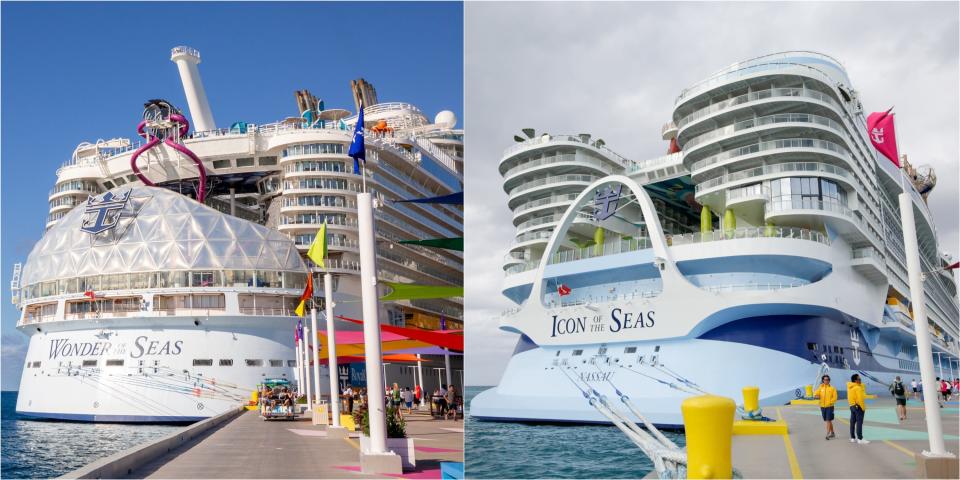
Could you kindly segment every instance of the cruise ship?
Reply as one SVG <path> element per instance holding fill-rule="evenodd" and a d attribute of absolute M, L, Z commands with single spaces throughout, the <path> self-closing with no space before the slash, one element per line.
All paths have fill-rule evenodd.
<path fill-rule="evenodd" d="M 294 311 L 309 275 L 313 275 L 319 313 L 324 310 L 323 273 L 332 273 L 336 315 L 361 319 L 356 196 L 365 184 L 376 200 L 378 279 L 388 282 L 462 286 L 462 252 L 401 243 L 408 240 L 463 237 L 463 205 L 394 202 L 462 193 L 463 135 L 453 111 L 439 111 L 432 121 L 415 105 L 401 102 L 379 103 L 374 86 L 361 78 L 350 83 L 356 111 L 327 106 L 306 90 L 294 92 L 290 117 L 274 123 L 232 122 L 227 129 L 216 125 L 199 72 L 200 54 L 194 48 L 176 47 L 170 54 L 181 76 L 189 112 L 158 98 L 145 102 L 142 123 L 130 126 L 131 137 L 81 143 L 55 174 L 45 232 L 24 263 L 13 266 L 12 297 L 21 312 L 17 328 L 30 337 L 16 410 L 21 415 L 52 419 L 117 422 L 188 422 L 210 417 L 246 401 L 257 384 L 268 377 L 295 380 Z M 429 329 L 462 329 L 462 298 L 382 302 L 380 318 L 386 324 Z M 348 154 L 360 105 L 365 108 L 366 165 L 358 175 Z M 327 223 L 329 257 L 323 270 L 304 256 L 322 223 Z M 413 386 L 415 368 L 395 363 L 384 367 L 389 381 Z M 364 382 L 363 361 L 338 367 L 341 384 Z M 418 376 L 425 389 L 436 388 L 441 367 L 436 375 Z M 460 375 L 447 375 L 461 384 L 462 360 L 452 359 Z M 423 355 L 423 361 L 444 363 L 444 356 Z M 360 328 L 339 320 L 340 328 Z"/>
<path fill-rule="evenodd" d="M 846 377 L 859 372 L 869 393 L 883 393 L 894 377 L 920 380 L 911 301 L 926 302 L 937 375 L 956 377 L 958 309 L 956 278 L 946 267 L 955 261 L 939 249 L 935 224 L 926 203 L 936 179 L 932 169 L 906 164 L 907 178 L 870 145 L 862 102 L 842 63 L 829 55 L 795 50 L 737 62 L 680 92 L 662 136 L 667 154 L 643 161 L 624 158 L 591 134 L 551 135 L 524 128 L 498 162 L 517 234 L 503 263 L 506 277 L 502 293 L 517 305 L 502 315 L 500 329 L 521 335 L 499 384 L 472 399 L 470 415 L 481 420 L 605 423 L 609 420 L 587 402 L 591 390 L 614 399 L 625 393 L 651 422 L 663 426 L 682 426 L 680 403 L 689 396 L 710 393 L 742 401 L 742 387 L 759 386 L 761 406 L 780 405 L 804 394 L 804 385 L 818 384 L 820 373 L 829 372 L 844 396 Z M 911 195 L 924 275 L 924 299 L 910 298 L 898 202 L 904 184 Z"/>

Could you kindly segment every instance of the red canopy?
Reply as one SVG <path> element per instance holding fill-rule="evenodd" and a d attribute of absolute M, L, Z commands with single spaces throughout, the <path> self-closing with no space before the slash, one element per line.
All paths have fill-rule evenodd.
<path fill-rule="evenodd" d="M 420 341 L 459 352 L 463 352 L 464 348 L 464 339 L 462 335 L 450 334 L 420 329 L 399 327 L 382 324 L 380 324 L 381 331 L 402 335 L 408 338 Z M 363 321 L 342 316 L 338 316 L 337 318 L 362 325 Z"/>

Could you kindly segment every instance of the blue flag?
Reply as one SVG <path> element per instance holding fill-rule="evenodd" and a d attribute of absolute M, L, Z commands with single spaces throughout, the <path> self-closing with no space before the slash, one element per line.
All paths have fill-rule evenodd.
<path fill-rule="evenodd" d="M 360 169 L 359 160 L 363 160 L 365 166 L 365 154 L 364 131 L 364 121 L 363 104 L 361 103 L 352 143 L 347 154 L 354 159 L 354 174 L 360 174 Z"/>

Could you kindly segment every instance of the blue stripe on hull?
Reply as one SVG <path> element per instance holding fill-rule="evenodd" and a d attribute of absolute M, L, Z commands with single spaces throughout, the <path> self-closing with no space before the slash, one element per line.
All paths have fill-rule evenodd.
<path fill-rule="evenodd" d="M 35 412 L 17 411 L 16 413 L 23 416 L 39 419 L 85 422 L 124 423 L 192 423 L 206 419 L 210 417 L 171 416 L 149 416 L 127 415 L 99 415 Z"/>
<path fill-rule="evenodd" d="M 731 322 L 715 328 L 697 338 L 747 344 L 788 353 L 817 364 L 821 363 L 821 355 L 827 355 L 827 363 L 832 368 L 845 368 L 843 359 L 850 369 L 880 372 L 916 373 L 903 370 L 891 369 L 880 364 L 874 357 L 864 332 L 857 324 L 857 320 L 849 318 L 837 319 L 824 316 L 802 315 L 773 315 L 748 318 Z M 816 344 L 817 350 L 809 350 L 809 344 Z"/>

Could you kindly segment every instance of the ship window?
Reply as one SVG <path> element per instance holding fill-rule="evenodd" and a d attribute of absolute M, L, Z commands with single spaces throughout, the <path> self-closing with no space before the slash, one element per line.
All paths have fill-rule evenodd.
<path fill-rule="evenodd" d="M 131 182 L 135 182 L 138 181 L 138 177 L 134 174 L 130 174 L 126 176 L 127 180 Z"/>
<path fill-rule="evenodd" d="M 122 359 L 109 359 L 107 360 L 106 361 L 106 366 L 123 366 L 124 364 L 124 360 Z"/>
<path fill-rule="evenodd" d="M 815 351 L 819 348 L 818 347 L 816 343 L 807 343 L 807 346 L 808 350 Z"/>
<path fill-rule="evenodd" d="M 96 367 L 98 362 L 97 360 L 83 360 L 82 365 L 84 367 Z"/>
<path fill-rule="evenodd" d="M 103 184 L 105 189 L 109 190 L 115 187 L 113 183 L 109 181 L 105 181 Z"/>
<path fill-rule="evenodd" d="M 598 355 L 605 355 L 607 351 L 607 347 L 603 346 L 605 347 L 600 347 L 598 350 Z"/>
<path fill-rule="evenodd" d="M 270 360 L 269 360 L 271 368 L 272 367 L 281 367 L 283 366 L 283 362 L 282 360 L 278 360 L 272 359 Z"/>
<path fill-rule="evenodd" d="M 572 356 L 578 356 L 582 355 L 583 351 L 582 349 L 577 349 L 572 351 Z"/>
<path fill-rule="evenodd" d="M 114 181 L 118 187 L 119 186 L 126 184 L 127 182 L 124 178 L 120 177 L 118 177 L 114 179 Z"/>
<path fill-rule="evenodd" d="M 624 353 L 629 354 L 635 353 L 637 349 L 637 347 L 626 347 L 624 351 Z"/>
<path fill-rule="evenodd" d="M 233 359 L 220 359 L 219 362 L 219 366 L 233 366 Z"/>
<path fill-rule="evenodd" d="M 245 362 L 247 366 L 254 367 L 258 367 L 263 365 L 263 361 L 260 359 L 245 359 Z"/>
<path fill-rule="evenodd" d="M 237 167 L 250 167 L 254 165 L 254 159 L 252 158 L 237 158 L 236 163 Z"/>
<path fill-rule="evenodd" d="M 654 352 L 659 352 L 660 348 L 660 346 L 658 345 L 656 346 L 655 347 Z"/>
<path fill-rule="evenodd" d="M 212 366 L 213 361 L 211 360 L 213 359 L 193 359 L 193 366 Z"/>
<path fill-rule="evenodd" d="M 296 361 L 294 360 L 287 360 L 287 366 L 290 367 L 295 367 L 296 365 Z"/>
<path fill-rule="evenodd" d="M 191 272 L 191 286 L 198 287 L 202 287 L 215 286 L 215 273 L 211 271 L 204 271 L 198 272 L 194 271 L 196 272 Z"/>
<path fill-rule="evenodd" d="M 839 347 L 835 345 L 834 344 L 833 349 L 834 353 L 838 353 L 839 351 Z"/>
<path fill-rule="evenodd" d="M 273 156 L 269 156 L 267 157 L 260 157 L 258 161 L 259 161 L 259 165 L 264 166 L 269 166 L 276 165 L 277 163 L 277 157 Z"/>
<path fill-rule="evenodd" d="M 229 168 L 231 165 L 231 160 L 229 159 L 223 159 L 219 160 L 214 160 L 213 163 L 213 167 L 214 169 L 218 169 Z"/>
<path fill-rule="evenodd" d="M 558 357 L 560 356 L 561 352 L 560 350 L 557 350 L 555 356 Z"/>

